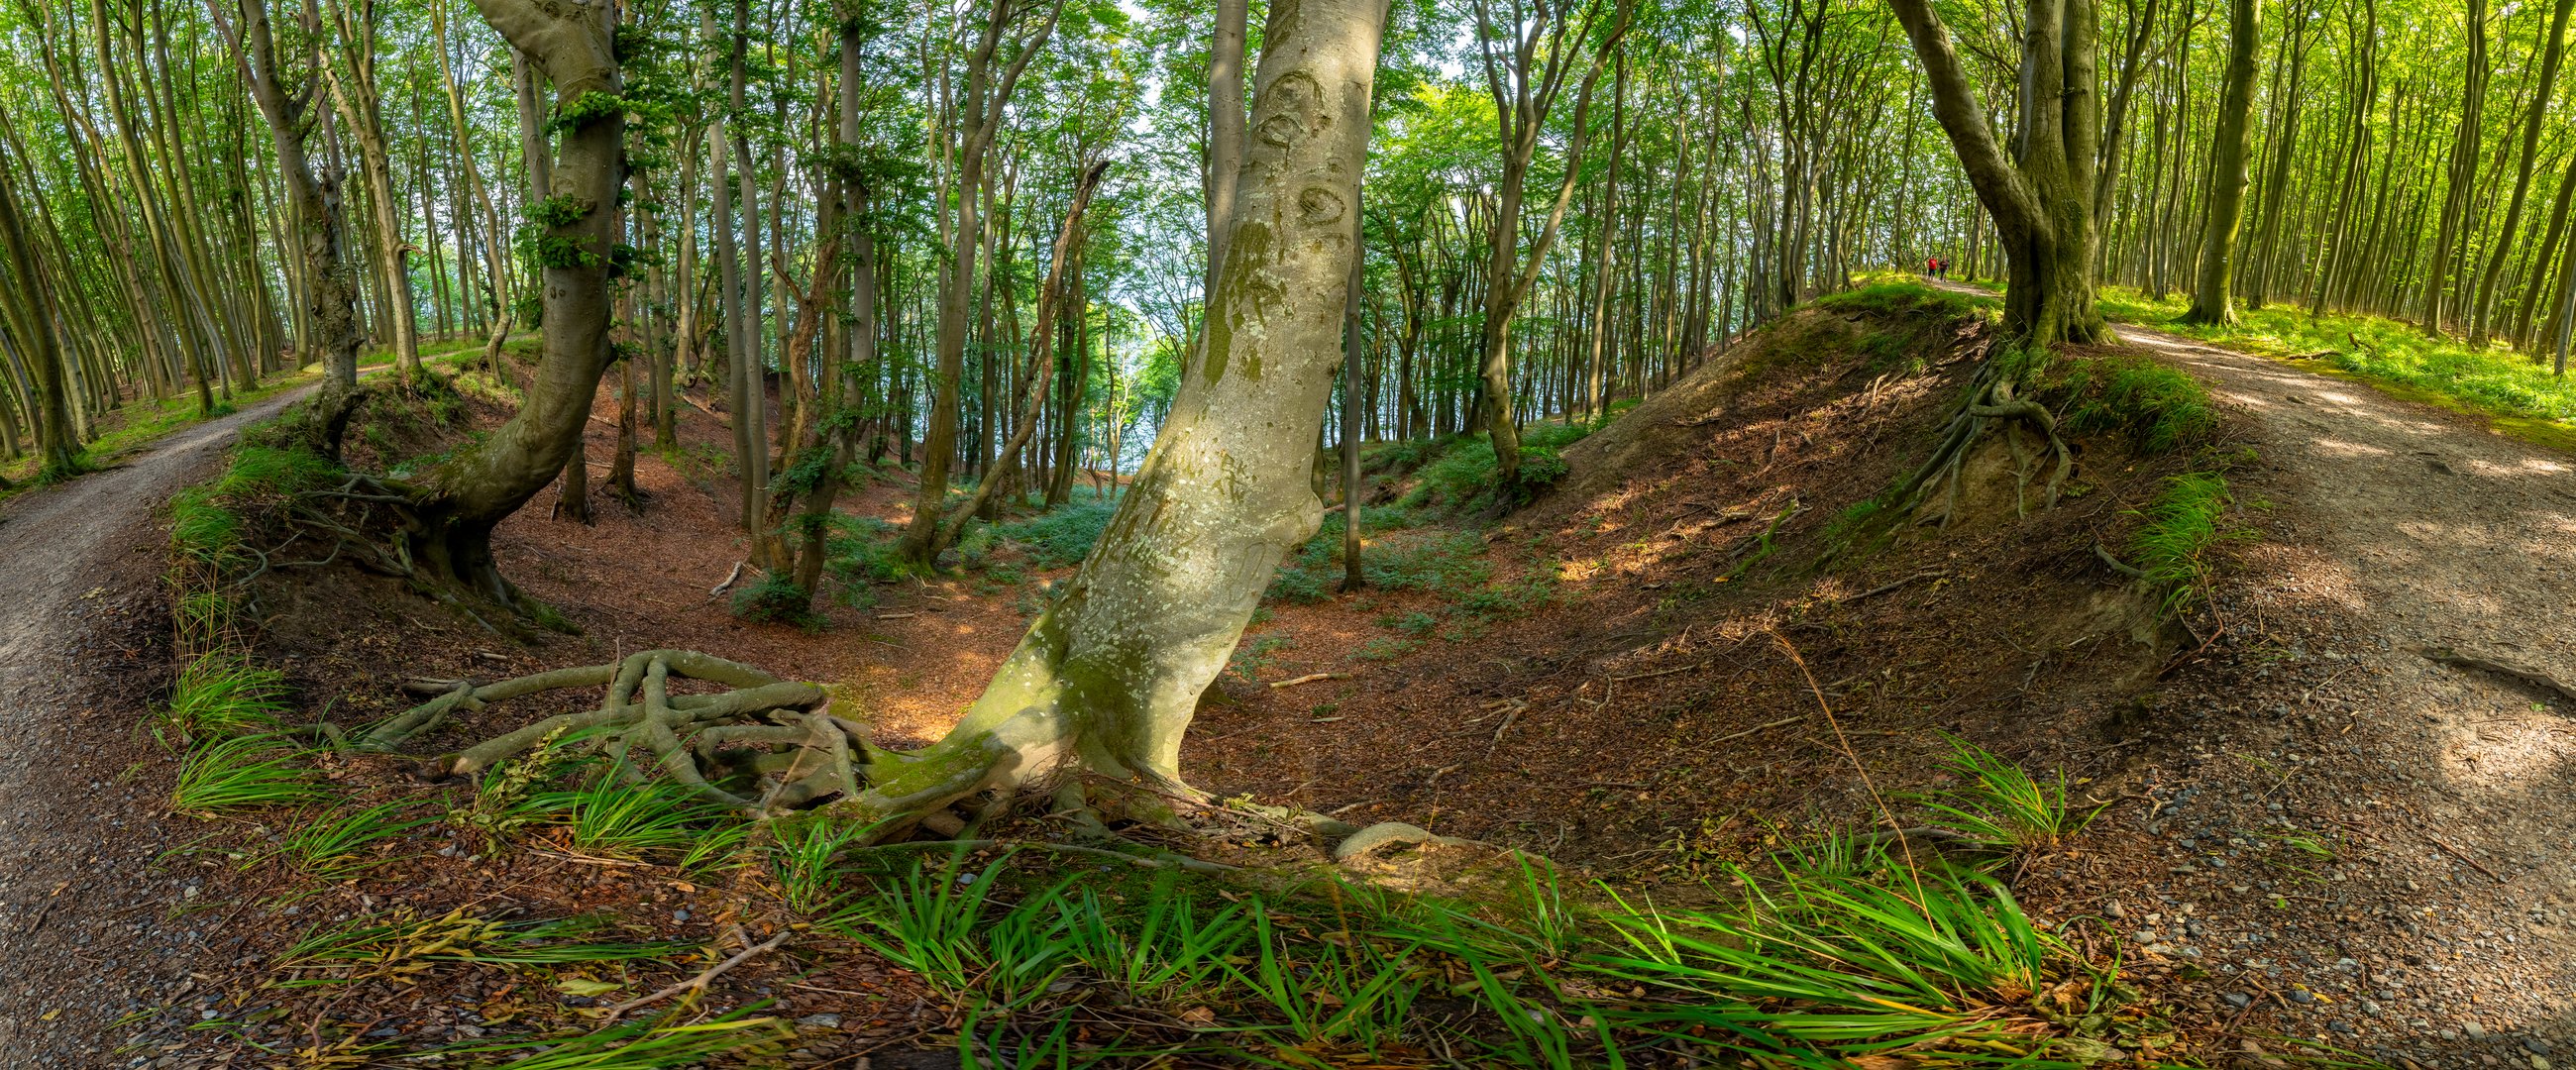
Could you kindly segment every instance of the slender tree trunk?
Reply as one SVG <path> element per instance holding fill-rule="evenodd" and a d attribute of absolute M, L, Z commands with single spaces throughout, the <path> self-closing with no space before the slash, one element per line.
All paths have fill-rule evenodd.
<path fill-rule="evenodd" d="M 2503 222 L 2476 293 L 2470 314 L 2468 343 L 2471 349 L 2483 348 L 2488 342 L 2490 310 L 2495 291 L 2501 282 L 2504 265 L 2518 235 L 2523 212 L 2537 162 L 2541 132 L 2563 58 L 2566 33 L 2571 13 L 2576 11 L 2576 0 L 2558 0 L 2554 7 L 2534 91 L 2525 120 L 2519 148 L 2517 174 Z"/>
<path fill-rule="evenodd" d="M 2453 143 L 2439 226 L 2425 278 L 2421 306 L 2421 328 L 2428 336 L 2444 333 L 2455 310 L 2449 286 L 2452 280 L 2451 262 L 2455 243 L 2462 240 L 2473 221 L 2468 217 L 2482 145 L 2482 114 L 2490 70 L 2487 46 L 2487 0 L 2467 0 L 2468 45 L 2461 115 Z"/>
<path fill-rule="evenodd" d="M 1010 0 L 995 0 L 967 65 L 965 98 L 956 126 L 956 217 L 950 233 L 953 250 L 939 296 L 932 406 L 923 443 L 920 479 L 913 515 L 898 549 L 903 558 L 918 567 L 929 567 L 941 550 L 943 507 L 956 442 L 969 303 L 975 291 L 978 239 L 976 196 L 984 185 L 986 156 L 1007 103 L 1022 71 L 1053 31 L 1060 7 L 1048 7 L 1035 30 L 1010 36 L 1013 20 Z M 1006 35 L 1017 48 L 1006 60 L 1000 56 Z M 999 58 L 1006 64 L 997 76 L 993 66 Z"/>
<path fill-rule="evenodd" d="M 2233 324 L 2236 320 L 2232 292 L 2236 242 L 2248 178 L 2247 157 L 2248 126 L 2259 45 L 2259 0 L 2230 0 L 2230 48 L 2212 147 L 2212 182 L 2194 300 L 2185 320 L 2203 324 Z"/>

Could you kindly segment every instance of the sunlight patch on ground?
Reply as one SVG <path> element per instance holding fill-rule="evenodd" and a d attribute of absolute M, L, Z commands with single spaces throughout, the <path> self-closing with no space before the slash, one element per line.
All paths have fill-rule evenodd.
<path fill-rule="evenodd" d="M 2567 761 L 2576 747 L 2566 735 L 2543 723 L 2512 723 L 2518 719 L 2509 716 L 2464 727 L 2443 751 L 2444 770 L 2453 782 L 2463 787 L 2521 794 L 2530 785 L 2554 776 L 2554 771 Z"/>
<path fill-rule="evenodd" d="M 2384 448 L 2346 440 L 2321 437 L 2313 440 L 2313 445 L 2318 451 L 2349 456 L 2391 456 L 2394 452 Z"/>
<path fill-rule="evenodd" d="M 2502 478 L 2512 478 L 2530 476 L 2561 476 L 2571 471 L 2568 465 L 2552 460 L 2530 456 L 2525 456 L 2504 464 L 2478 457 L 2465 461 L 2465 467 L 2475 470 L 2478 474 Z"/>

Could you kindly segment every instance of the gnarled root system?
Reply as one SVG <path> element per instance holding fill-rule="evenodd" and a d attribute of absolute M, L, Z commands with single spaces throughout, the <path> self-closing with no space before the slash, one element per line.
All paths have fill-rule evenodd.
<path fill-rule="evenodd" d="M 1958 515 L 1964 471 L 1974 447 L 1986 431 L 2000 426 L 2016 461 L 2016 510 L 2026 515 L 2034 459 L 2015 431 L 2025 425 L 2041 435 L 2052 466 L 2044 488 L 2043 508 L 2053 507 L 2074 467 L 2073 451 L 2059 434 L 2053 414 L 2041 403 L 2016 396 L 2014 381 L 2003 372 L 2007 362 L 1989 357 L 1981 366 L 1930 457 L 1894 487 L 1889 501 L 1897 507 L 1892 516 L 1911 516 L 1937 493 L 1946 499 L 1937 519 L 1944 528 Z"/>
<path fill-rule="evenodd" d="M 888 751 L 869 742 L 865 725 L 833 709 L 833 690 L 813 683 L 786 681 L 751 666 L 694 651 L 648 649 L 609 664 L 571 667 L 485 684 L 464 681 L 401 715 L 342 739 L 348 750 L 393 752 L 439 728 L 457 715 L 509 699 L 572 688 L 605 687 L 604 701 L 592 710 L 552 715 L 428 761 L 426 774 L 436 779 L 475 774 L 538 746 L 584 746 L 606 755 L 618 773 L 636 780 L 659 774 L 721 804 L 752 814 L 776 814 L 830 802 L 836 816 L 884 825 L 886 836 L 923 824 L 951 833 L 959 823 L 946 808 L 1006 779 L 1016 784 L 1035 761 L 1064 753 L 1061 748 L 1008 743 L 993 732 L 955 739 L 915 752 Z M 727 689 L 712 693 L 673 693 L 674 680 L 711 682 Z"/>

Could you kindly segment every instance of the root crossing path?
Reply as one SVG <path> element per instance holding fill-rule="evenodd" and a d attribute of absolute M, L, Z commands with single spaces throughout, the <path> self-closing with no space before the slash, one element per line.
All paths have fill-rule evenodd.
<path fill-rule="evenodd" d="M 170 1005 L 219 994 L 194 992 L 189 966 L 221 956 L 217 930 L 241 904 L 209 904 L 197 898 L 196 860 L 157 857 L 195 833 L 166 817 L 163 774 L 126 775 L 153 746 L 138 732 L 138 716 L 167 679 L 167 619 L 159 581 L 166 541 L 154 514 L 174 492 L 208 476 L 242 427 L 279 412 L 304 391 L 293 391 L 172 434 L 122 465 L 0 504 L 0 726 L 17 744 L 0 750 L 0 931 L 9 947 L 0 964 L 0 1062 L 12 1066 L 106 1066 L 110 1024 L 130 1009 Z"/>

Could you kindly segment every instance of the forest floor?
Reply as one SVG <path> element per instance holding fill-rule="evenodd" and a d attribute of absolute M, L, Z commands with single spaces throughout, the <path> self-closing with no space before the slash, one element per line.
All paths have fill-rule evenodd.
<path fill-rule="evenodd" d="M 204 919 L 182 911 L 198 899 L 196 881 L 158 867 L 164 852 L 201 833 L 162 816 L 160 799 L 124 776 L 134 765 L 159 756 L 138 723 L 142 697 L 168 687 L 168 595 L 161 585 L 166 541 L 154 513 L 173 493 L 213 471 L 239 429 L 280 412 L 296 396 L 290 392 L 172 432 L 123 464 L 13 498 L 0 513 L 0 697 L 0 722 L 17 745 L 0 752 L 0 925 L 12 947 L 0 960 L 0 1051 L 11 1066 L 95 1066 L 108 1022 L 130 1007 L 174 1002 L 196 986 L 190 975 L 211 959 Z"/>
<path fill-rule="evenodd" d="M 2178 465 L 2087 441 L 2079 496 L 2016 524 L 2008 475 L 1978 522 L 1821 571 L 1777 563 L 1812 558 L 1843 509 L 1882 488 L 1961 381 L 1956 339 L 1926 336 L 1910 372 L 1780 355 L 1850 342 L 1831 333 L 1777 339 L 1736 387 L 1673 392 L 1566 454 L 1574 470 L 1556 494 L 1512 515 L 1408 520 L 1371 536 L 1374 590 L 1329 595 L 1337 564 L 1300 558 L 1205 702 L 1183 762 L 1203 788 L 1523 847 L 1662 897 L 1724 894 L 1724 869 L 1942 784 L 1948 733 L 2071 780 L 2075 796 L 2108 807 L 2067 847 L 2022 858 L 2011 883 L 2033 915 L 2117 933 L 2127 966 L 2201 1058 L 2303 1038 L 2404 1066 L 2540 1066 L 2576 1057 L 2575 696 L 2424 656 L 2441 649 L 2576 682 L 2576 628 L 2557 610 L 2576 595 L 2576 498 L 2565 455 L 2491 433 L 2481 421 L 2148 329 L 2124 329 L 2128 343 L 2203 380 L 2226 409 L 2227 437 L 2195 461 L 2225 467 L 2236 529 L 2200 607 L 2161 633 L 2091 548 L 2117 539 Z M 328 1017 L 381 1023 L 369 1036 L 452 1043 L 508 1021 L 537 993 L 484 982 L 315 999 L 263 987 L 264 967 L 310 918 L 478 904 L 612 910 L 675 940 L 709 941 L 743 909 L 740 894 L 651 869 L 566 864 L 562 854 L 483 859 L 464 837 L 361 880 L 293 896 L 276 870 L 182 852 L 208 825 L 159 813 L 172 762 L 136 728 L 170 670 L 153 505 L 204 468 L 226 433 L 274 403 L 174 436 L 129 466 L 0 509 L 0 690 L 21 742 L 0 765 L 0 925 L 19 946 L 0 966 L 0 1048 L 27 1064 L 161 1066 L 251 1062 Z M 406 707 L 405 676 L 508 676 L 662 646 L 699 649 L 857 692 L 888 742 L 935 739 L 981 687 L 1063 566 L 1028 527 L 939 578 L 841 585 L 811 628 L 740 622 L 711 590 L 743 556 L 717 416 L 685 407 L 678 452 L 639 457 L 640 513 L 602 497 L 595 526 L 552 521 L 540 501 L 501 529 L 502 568 L 583 629 L 522 646 L 433 611 L 391 581 L 348 572 L 300 573 L 263 585 L 264 643 L 314 711 L 357 722 Z M 955 1015 L 872 955 L 849 952 L 797 973 L 740 969 L 710 1009 L 762 999 L 803 1026 L 804 1062 L 849 1058 L 955 1034 Z M 851 518 L 904 521 L 912 483 L 892 469 L 844 505 Z M 378 769 L 333 769 L 371 793 L 402 790 Z M 497 709 L 464 733 L 512 725 L 540 710 Z M 218 840 L 275 835 L 246 821 L 211 827 Z M 595 421 L 589 456 L 606 459 L 614 431 Z"/>

